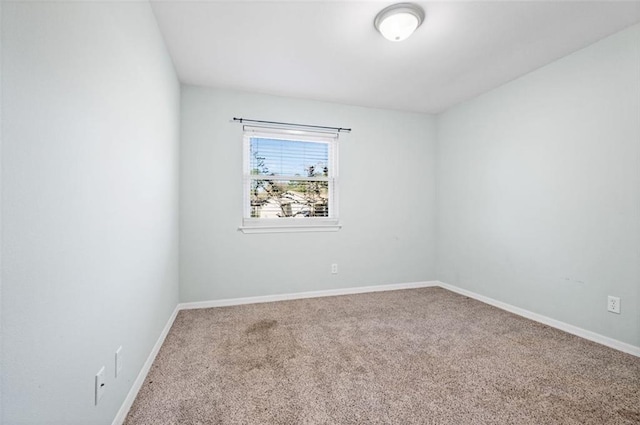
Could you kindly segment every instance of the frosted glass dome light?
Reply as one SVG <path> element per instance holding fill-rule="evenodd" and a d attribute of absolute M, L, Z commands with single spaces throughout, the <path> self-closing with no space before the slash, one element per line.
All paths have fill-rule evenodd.
<path fill-rule="evenodd" d="M 374 25 L 379 32 L 387 39 L 391 41 L 402 41 L 409 37 L 423 22 L 425 15 L 424 11 L 420 6 L 410 3 L 399 3 L 388 7 L 379 12 L 374 21 Z"/>

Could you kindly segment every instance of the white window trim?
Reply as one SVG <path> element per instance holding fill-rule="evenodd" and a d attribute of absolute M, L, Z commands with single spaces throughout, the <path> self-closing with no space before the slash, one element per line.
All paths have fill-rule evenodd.
<path fill-rule="evenodd" d="M 278 128 L 244 126 L 243 131 L 243 199 L 242 222 L 238 229 L 244 233 L 280 233 L 303 232 L 325 232 L 337 231 L 341 229 L 338 211 L 339 188 L 338 137 L 338 132 L 325 132 L 293 130 Z M 249 173 L 250 163 L 250 137 L 260 137 L 283 140 L 298 141 L 309 141 L 327 143 L 329 147 L 329 160 L 331 165 L 328 177 L 308 178 L 301 178 L 281 176 L 273 176 L 268 178 L 275 180 L 308 180 L 328 181 L 330 193 L 329 210 L 329 217 L 289 218 L 269 219 L 249 218 L 251 209 L 249 191 L 252 178 Z"/>

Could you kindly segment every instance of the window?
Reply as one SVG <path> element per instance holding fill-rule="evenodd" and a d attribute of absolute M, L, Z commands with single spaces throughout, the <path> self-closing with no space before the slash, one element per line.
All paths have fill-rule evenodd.
<path fill-rule="evenodd" d="M 244 212 L 241 230 L 246 232 L 331 231 L 338 230 L 337 176 L 337 133 L 327 133 L 271 128 L 244 126 Z"/>

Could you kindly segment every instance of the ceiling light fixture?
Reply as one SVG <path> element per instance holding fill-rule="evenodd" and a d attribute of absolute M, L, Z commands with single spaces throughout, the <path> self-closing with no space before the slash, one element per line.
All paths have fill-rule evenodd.
<path fill-rule="evenodd" d="M 379 12 L 376 16 L 374 22 L 375 28 L 387 39 L 391 41 L 401 41 L 406 39 L 421 25 L 425 17 L 425 11 L 419 6 L 412 3 L 399 3 L 387 7 Z"/>

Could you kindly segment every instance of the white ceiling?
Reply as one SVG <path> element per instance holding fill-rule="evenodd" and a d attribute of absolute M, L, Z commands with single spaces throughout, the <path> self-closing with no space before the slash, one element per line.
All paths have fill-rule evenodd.
<path fill-rule="evenodd" d="M 289 1 L 281 2 L 152 0 L 152 6 L 181 81 L 188 84 L 228 88 L 254 92 L 400 110 L 435 113 L 485 92 L 640 21 L 640 1 L 614 2 L 537 1 L 467 2 L 417 2 L 426 10 L 427 20 L 407 41 L 396 43 L 383 39 L 373 26 L 374 15 L 391 2 L 369 1 Z"/>

